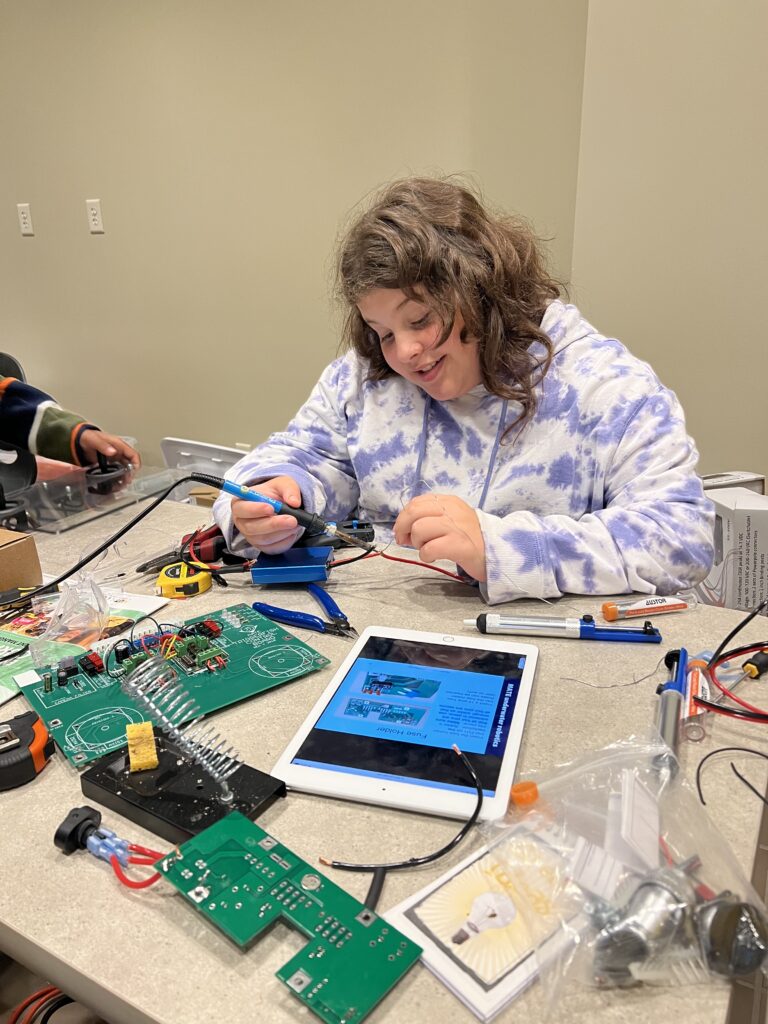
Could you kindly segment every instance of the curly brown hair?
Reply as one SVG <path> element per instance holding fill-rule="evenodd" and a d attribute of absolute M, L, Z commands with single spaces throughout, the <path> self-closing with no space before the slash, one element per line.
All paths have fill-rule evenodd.
<path fill-rule="evenodd" d="M 338 291 L 348 307 L 342 341 L 369 362 L 368 380 L 382 380 L 394 373 L 383 357 L 376 333 L 364 322 L 356 303 L 368 292 L 376 288 L 397 289 L 432 308 L 442 323 L 441 345 L 451 333 L 458 308 L 466 326 L 461 340 L 478 339 L 482 381 L 487 391 L 522 404 L 518 425 L 528 419 L 535 409 L 534 388 L 547 371 L 552 355 L 552 343 L 540 325 L 546 306 L 561 294 L 561 286 L 548 272 L 534 231 L 522 217 L 490 213 L 468 187 L 445 178 L 411 177 L 386 186 L 348 231 L 340 246 L 337 270 Z M 532 342 L 539 341 L 546 351 L 543 358 L 528 351 Z"/>

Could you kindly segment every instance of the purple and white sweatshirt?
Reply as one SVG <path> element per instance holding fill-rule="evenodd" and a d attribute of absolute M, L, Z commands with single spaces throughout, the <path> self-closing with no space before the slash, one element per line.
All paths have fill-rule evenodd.
<path fill-rule="evenodd" d="M 226 476 L 237 483 L 253 483 L 280 475 L 293 476 L 301 489 L 304 507 L 330 521 L 347 519 L 353 511 L 374 525 L 378 541 L 389 539 L 396 516 L 412 497 L 430 491 L 456 495 L 476 509 L 484 537 L 488 580 L 479 587 L 490 605 L 524 597 L 545 598 L 574 594 L 674 593 L 705 578 L 713 559 L 713 510 L 696 473 L 697 451 L 685 428 L 684 415 L 675 395 L 661 384 L 649 365 L 632 356 L 619 341 L 601 336 L 574 307 L 557 300 L 547 307 L 541 326 L 554 344 L 550 368 L 537 389 L 537 407 L 532 419 L 503 438 L 504 429 L 516 420 L 521 408 L 486 391 L 482 384 L 458 399 L 438 403 L 400 375 L 367 383 L 365 362 L 350 352 L 328 365 L 306 403 L 283 432 L 274 434 L 234 466 Z M 213 514 L 235 550 L 249 551 L 232 525 L 229 496 L 221 494 Z M 543 348 L 535 342 L 530 351 L 543 356 Z"/>

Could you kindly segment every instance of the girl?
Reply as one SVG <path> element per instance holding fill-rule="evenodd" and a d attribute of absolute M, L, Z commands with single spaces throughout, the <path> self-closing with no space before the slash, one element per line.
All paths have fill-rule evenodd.
<path fill-rule="evenodd" d="M 331 364 L 291 423 L 240 461 L 226 476 L 239 483 L 258 483 L 260 492 L 337 521 L 353 512 L 375 524 L 379 541 L 393 531 L 398 544 L 415 547 L 424 562 L 449 558 L 476 581 L 489 604 L 524 597 L 549 598 L 563 594 L 672 593 L 703 579 L 711 565 L 713 513 L 695 471 L 698 456 L 676 397 L 660 383 L 649 366 L 630 355 L 618 341 L 603 337 L 559 296 L 560 288 L 547 272 L 530 228 L 517 218 L 492 215 L 468 189 L 445 179 L 411 178 L 387 186 L 352 227 L 341 245 L 338 267 L 339 290 L 348 309 L 345 330 L 346 354 Z M 214 514 L 235 550 L 279 553 L 300 535 L 296 520 L 265 505 L 220 496 Z"/>

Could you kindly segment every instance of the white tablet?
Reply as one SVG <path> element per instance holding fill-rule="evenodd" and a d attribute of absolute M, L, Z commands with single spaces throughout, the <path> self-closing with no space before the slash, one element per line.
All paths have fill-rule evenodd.
<path fill-rule="evenodd" d="M 467 637 L 372 626 L 364 631 L 272 771 L 291 788 L 318 794 L 458 818 L 471 816 L 478 793 L 462 759 L 451 749 L 454 743 L 468 756 L 484 787 L 483 819 L 499 817 L 506 811 L 534 677 L 538 651 L 533 645 L 483 636 Z"/>

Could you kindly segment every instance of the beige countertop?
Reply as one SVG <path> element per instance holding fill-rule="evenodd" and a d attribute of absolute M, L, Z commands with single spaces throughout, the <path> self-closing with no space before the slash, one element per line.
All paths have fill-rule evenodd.
<path fill-rule="evenodd" d="M 136 893 L 120 887 L 107 866 L 82 853 L 67 857 L 53 846 L 53 832 L 72 807 L 84 804 L 77 771 L 57 754 L 37 780 L 0 796 L 0 948 L 115 1024 L 208 1024 L 213 1018 L 235 1024 L 315 1020 L 273 975 L 305 942 L 299 933 L 280 923 L 244 953 L 205 922 L 164 884 Z M 704 607 L 656 619 L 665 639 L 662 645 L 607 644 L 536 638 L 541 653 L 518 770 L 519 777 L 631 735 L 646 737 L 657 712 L 655 689 L 666 673 L 634 683 L 653 671 L 666 649 L 685 646 L 691 654 L 715 646 L 742 617 L 739 612 Z M 388 861 L 432 851 L 455 834 L 456 822 L 293 793 L 260 816 L 259 823 L 310 863 L 323 856 L 352 861 Z M 376 558 L 334 570 L 328 588 L 357 629 L 375 625 L 458 632 L 464 619 L 485 609 L 475 591 L 436 573 Z M 300 631 L 301 637 L 332 660 L 330 667 L 216 714 L 216 725 L 250 765 L 268 772 L 349 649 L 347 640 Z M 728 988 L 703 986 L 668 990 L 637 990 L 611 994 L 568 988 L 551 1008 L 553 1024 L 670 1021 L 722 1024 L 727 1006 Z M 703 776 L 708 809 L 749 877 L 762 805 L 731 773 L 726 759 L 714 759 Z M 475 1019 L 423 966 L 417 965 L 368 1018 L 372 1022 L 468 1022 Z M 166 549 L 185 531 L 208 522 L 204 509 L 168 502 L 129 534 L 122 554 L 151 555 Z M 45 572 L 62 571 L 135 514 L 135 510 L 115 514 L 59 536 L 36 536 Z M 689 779 L 707 750 L 729 744 L 768 750 L 763 727 L 718 717 L 705 742 L 682 744 L 681 761 Z M 424 869 L 389 874 L 379 908 L 383 912 L 458 862 L 481 840 L 477 834 L 444 859 Z M 162 613 L 163 620 L 174 621 L 257 597 L 253 588 L 238 581 L 185 602 L 171 602 Z M 497 1021 L 524 1024 L 540 1020 L 548 992 L 537 986 L 498 1016 Z M 517 602 L 513 609 L 522 614 L 578 615 L 599 610 L 600 600 L 568 597 L 545 609 L 539 602 Z M 157 838 L 105 808 L 103 824 L 141 844 L 158 844 Z M 325 870 L 333 880 L 363 900 L 370 876 Z M 759 788 L 766 782 L 762 759 L 742 759 L 748 777 Z M 740 643 L 764 638 L 767 621 L 762 617 L 739 637 Z M 290 607 L 317 613 L 313 599 L 297 590 Z M 4 720 L 27 709 L 19 696 L 0 711 Z M 260 588 L 259 599 L 280 603 L 274 588 Z M 761 705 L 760 682 L 744 688 Z M 151 593 L 151 585 L 130 588 Z"/>

